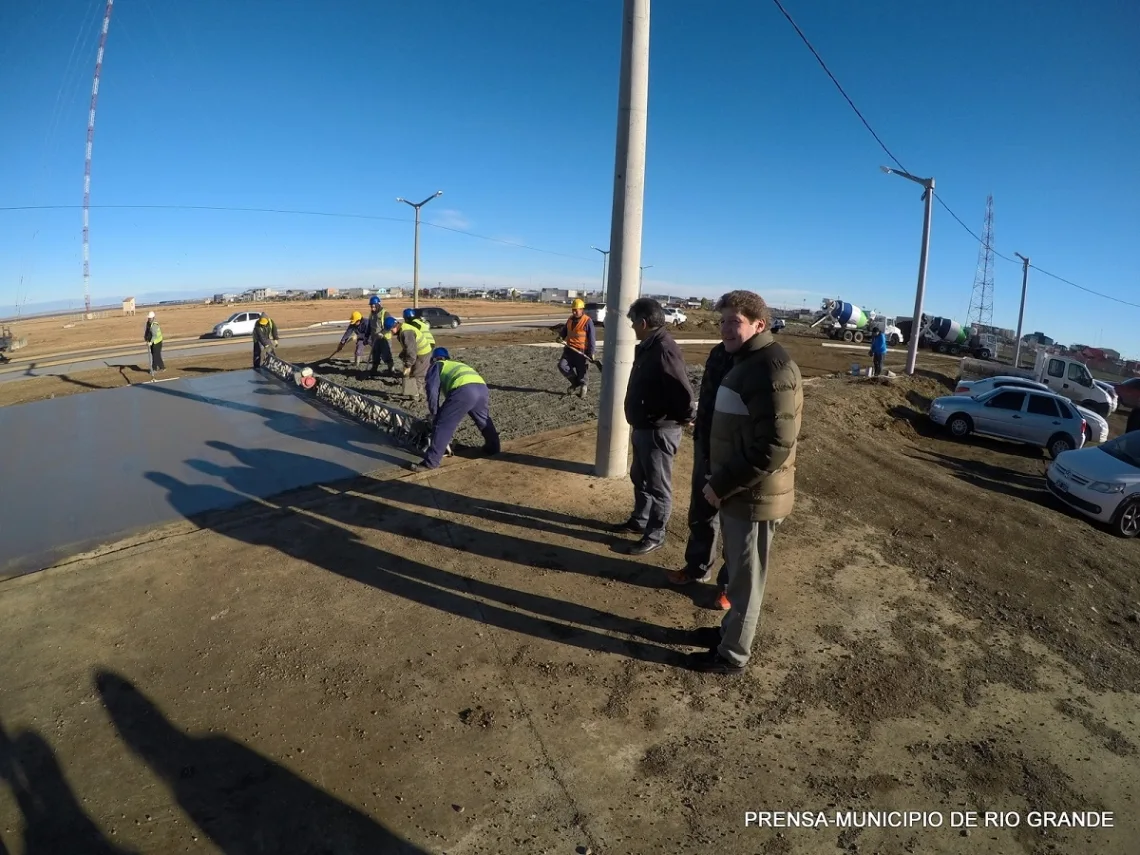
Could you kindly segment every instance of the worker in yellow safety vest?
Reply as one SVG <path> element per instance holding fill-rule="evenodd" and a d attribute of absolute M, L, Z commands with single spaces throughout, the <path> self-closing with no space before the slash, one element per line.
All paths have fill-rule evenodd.
<path fill-rule="evenodd" d="M 407 322 L 402 318 L 390 316 L 384 320 L 384 330 L 394 336 L 401 344 L 400 358 L 404 365 L 403 374 L 404 379 L 403 395 L 416 398 L 425 393 L 424 379 L 430 365 L 430 357 L 436 342 L 431 333 L 417 324 Z"/>
<path fill-rule="evenodd" d="M 430 353 L 431 364 L 425 379 L 428 406 L 432 419 L 432 430 L 429 448 L 421 462 L 410 466 L 413 472 L 438 468 L 451 440 L 464 417 L 469 415 L 484 438 L 483 453 L 491 455 L 500 452 L 500 439 L 489 412 L 489 390 L 483 378 L 472 368 L 464 363 L 451 359 L 448 350 L 439 346 Z"/>

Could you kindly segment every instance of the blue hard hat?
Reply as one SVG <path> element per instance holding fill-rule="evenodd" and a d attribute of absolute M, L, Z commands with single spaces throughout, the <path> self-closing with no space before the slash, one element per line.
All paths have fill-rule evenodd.
<path fill-rule="evenodd" d="M 375 295 L 370 298 L 369 303 L 370 306 L 381 306 L 381 299 Z"/>
<path fill-rule="evenodd" d="M 390 315 L 384 319 L 384 327 L 385 331 L 389 331 L 395 328 L 399 322 L 395 317 Z"/>
<path fill-rule="evenodd" d="M 413 320 L 415 317 L 414 309 L 410 308 L 406 308 L 403 312 L 403 318 L 406 320 Z"/>
<path fill-rule="evenodd" d="M 437 347 L 432 351 L 431 358 L 433 360 L 448 360 L 450 357 L 448 350 L 443 347 Z"/>

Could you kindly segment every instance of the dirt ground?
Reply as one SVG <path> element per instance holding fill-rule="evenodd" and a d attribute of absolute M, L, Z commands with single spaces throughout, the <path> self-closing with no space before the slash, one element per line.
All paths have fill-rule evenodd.
<path fill-rule="evenodd" d="M 348 318 L 353 310 L 367 311 L 367 300 L 333 300 L 206 305 L 200 304 L 154 307 L 166 340 L 193 339 L 210 333 L 216 325 L 239 311 L 267 311 L 281 329 L 303 328 L 315 323 Z M 117 314 L 85 320 L 78 314 L 33 318 L 10 322 L 15 335 L 27 338 L 27 346 L 8 355 L 14 360 L 51 354 L 75 352 L 112 345 L 135 344 L 141 341 L 148 309 L 139 309 L 133 317 Z M 421 305 L 442 306 L 462 319 L 494 316 L 557 316 L 561 308 L 552 305 L 482 300 L 458 300 L 454 301 L 421 301 Z M 384 303 L 388 311 L 396 313 L 411 305 L 411 299 L 394 299 Z"/>
<path fill-rule="evenodd" d="M 676 506 L 666 547 L 641 560 L 622 556 L 604 525 L 626 518 L 632 494 L 627 481 L 591 477 L 595 438 L 591 423 L 509 443 L 495 460 L 452 459 L 437 473 L 380 477 L 315 489 L 169 527 L 107 553 L 0 585 L 0 673 L 0 853 L 52 852 L 811 853 L 1132 853 L 1140 831 L 1137 695 L 1140 690 L 1140 550 L 1056 506 L 1042 488 L 1043 455 L 994 441 L 953 442 L 929 430 L 920 415 L 950 379 L 932 372 L 886 384 L 844 377 L 815 379 L 806 394 L 795 511 L 777 534 L 754 664 L 742 679 L 696 676 L 676 666 L 686 640 L 677 630 L 716 623 L 710 586 L 676 590 L 663 583 L 659 568 L 681 566 L 691 457 L 686 442 L 675 471 Z M 938 811 L 941 828 L 746 828 L 745 811 Z M 493 384 L 560 390 L 539 372 L 557 350 L 478 347 L 470 358 Z M 1030 828 L 1031 811 L 1111 811 L 1114 829 Z M 950 828 L 952 810 L 1013 812 L 1019 827 Z M 510 431 L 557 407 L 592 403 L 529 393 L 532 408 L 502 419 Z M 499 389 L 494 406 L 514 410 L 524 394 Z"/>

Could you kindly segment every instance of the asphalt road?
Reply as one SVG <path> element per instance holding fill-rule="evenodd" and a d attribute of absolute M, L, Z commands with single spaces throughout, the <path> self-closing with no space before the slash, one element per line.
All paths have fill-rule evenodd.
<path fill-rule="evenodd" d="M 42 376 L 68 374 L 110 366 L 147 364 L 149 357 L 145 346 L 141 344 L 133 348 L 81 352 L 65 356 L 57 355 L 22 363 L 13 360 L 13 364 L 0 366 L 0 383 Z M 191 358 L 251 350 L 251 337 L 244 337 L 220 340 L 213 339 L 195 340 L 167 344 L 163 349 L 164 359 Z M 466 322 L 456 329 L 444 329 L 449 335 L 474 335 L 544 327 L 566 319 L 561 316 L 548 318 L 495 319 Z M 336 326 L 321 330 L 294 330 L 281 333 L 282 354 L 287 355 L 289 348 L 329 343 L 330 350 L 344 333 L 343 327 Z"/>

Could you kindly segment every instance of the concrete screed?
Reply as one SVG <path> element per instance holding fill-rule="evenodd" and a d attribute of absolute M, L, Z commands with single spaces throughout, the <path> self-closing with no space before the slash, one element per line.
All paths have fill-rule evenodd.
<path fill-rule="evenodd" d="M 0 409 L 0 433 L 8 449 L 0 461 L 0 480 L 5 496 L 0 542 L 0 579 L 37 570 L 135 532 L 197 513 L 225 508 L 312 484 L 340 481 L 417 459 L 387 443 L 381 434 L 306 401 L 280 381 L 251 370 L 143 384 Z"/>

